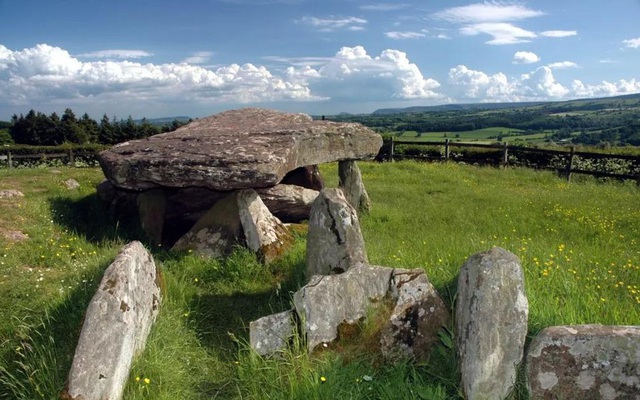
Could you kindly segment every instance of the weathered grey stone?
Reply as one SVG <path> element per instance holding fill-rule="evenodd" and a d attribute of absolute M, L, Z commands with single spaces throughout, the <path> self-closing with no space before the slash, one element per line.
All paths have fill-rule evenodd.
<path fill-rule="evenodd" d="M 63 182 L 66 188 L 70 190 L 75 190 L 80 188 L 82 186 L 74 179 L 68 179 Z"/>
<path fill-rule="evenodd" d="M 107 179 L 103 179 L 96 187 L 96 193 L 99 198 L 104 202 L 111 203 L 115 196 L 115 187 Z"/>
<path fill-rule="evenodd" d="M 290 342 L 296 331 L 295 313 L 291 310 L 263 317 L 250 323 L 249 327 L 250 331 L 250 346 L 260 355 L 271 355 L 280 351 L 284 350 L 289 346 Z"/>
<path fill-rule="evenodd" d="M 464 263 L 459 275 L 456 313 L 457 341 L 460 358 L 462 378 L 462 386 L 467 399 L 504 399 L 512 389 L 516 378 L 516 369 L 521 360 L 527 331 L 528 303 L 524 288 L 524 277 L 520 261 L 515 255 L 501 248 L 495 247 L 489 251 L 473 255 Z"/>
<path fill-rule="evenodd" d="M 331 342 L 336 339 L 339 325 L 344 323 L 349 324 L 354 324 L 365 317 L 367 309 L 372 301 L 381 300 L 388 293 L 392 269 L 359 264 L 354 266 L 344 273 L 339 275 L 317 275 L 312 277 L 307 285 L 294 294 L 294 307 L 301 320 L 304 322 L 303 331 L 306 335 L 308 348 L 311 352 L 318 345 Z"/>
<path fill-rule="evenodd" d="M 166 205 L 166 199 L 162 188 L 158 188 L 142 192 L 137 197 L 137 206 L 142 228 L 149 240 L 154 245 L 158 245 L 162 244 Z"/>
<path fill-rule="evenodd" d="M 339 161 L 339 186 L 343 191 L 346 199 L 355 209 L 361 212 L 366 212 L 370 211 L 371 203 L 362 179 L 360 170 L 354 160 Z"/>
<path fill-rule="evenodd" d="M 600 399 L 604 400 L 623 399 L 631 399 L 640 400 L 640 326 L 618 326 L 582 325 L 580 326 L 557 326 L 544 329 L 534 338 L 528 350 L 526 366 L 529 392 L 532 400 L 541 399 L 561 399 L 565 400 L 580 399 Z"/>
<path fill-rule="evenodd" d="M 29 239 L 29 236 L 21 231 L 17 230 L 7 230 L 1 227 L 0 228 L 0 235 L 5 239 L 12 242 L 18 242 L 23 241 Z"/>
<path fill-rule="evenodd" d="M 314 275 L 328 275 L 334 273 L 341 273 L 348 270 L 352 265 L 368 262 L 363 238 L 360 229 L 358 217 L 354 208 L 348 203 L 340 189 L 324 189 L 317 197 L 312 206 L 310 214 L 307 242 L 307 250 L 306 269 L 308 278 Z"/>
<path fill-rule="evenodd" d="M 174 187 L 204 187 L 216 190 L 226 190 L 275 186 L 287 173 L 300 167 L 349 159 L 366 159 L 375 157 L 382 144 L 381 136 L 360 124 L 313 121 L 308 115 L 283 113 L 277 111 L 251 108 L 226 112 L 192 122 L 176 131 L 157 135 L 144 139 L 125 142 L 100 153 L 99 160 L 106 177 L 116 186 L 125 189 L 144 190 L 155 186 Z"/>
<path fill-rule="evenodd" d="M 198 253 L 212 258 L 216 258 L 224 256 L 230 253 L 234 245 L 238 244 L 239 238 L 242 238 L 242 229 L 237 198 L 239 192 L 232 192 L 223 199 L 218 202 L 203 216 L 198 221 L 191 229 L 174 244 L 172 250 L 192 250 Z"/>
<path fill-rule="evenodd" d="M 263 262 L 268 263 L 280 257 L 293 243 L 293 238 L 291 234 L 284 224 L 277 218 L 271 214 L 254 189 L 246 189 L 238 192 L 237 199 L 240 219 L 247 247 L 257 253 Z"/>
<path fill-rule="evenodd" d="M 428 279 L 423 269 L 406 270 L 402 269 L 394 269 L 391 276 L 389 297 L 395 300 L 395 305 L 388 322 L 387 326 L 382 329 L 380 338 L 382 355 L 388 360 L 393 361 L 408 360 L 425 361 L 439 340 L 437 331 L 450 324 L 450 313 L 444 302 Z"/>
<path fill-rule="evenodd" d="M 299 186 L 317 191 L 321 191 L 324 187 L 324 181 L 317 165 L 312 165 L 310 166 L 303 166 L 287 173 L 280 183 L 283 184 Z"/>
<path fill-rule="evenodd" d="M 298 222 L 304 220 L 309 219 L 311 209 L 313 202 L 317 197 L 319 193 L 318 191 L 304 188 L 300 186 L 284 184 L 280 184 L 275 186 L 256 190 L 260 197 L 271 213 L 284 222 Z"/>
<path fill-rule="evenodd" d="M 159 274 L 152 257 L 140 242 L 132 242 L 123 248 L 112 264 L 107 268 L 97 291 L 88 307 L 66 387 L 60 397 L 68 399 L 99 400 L 108 399 L 113 400 L 121 398 L 134 356 L 144 348 L 148 334 L 157 315 L 160 301 Z"/>
<path fill-rule="evenodd" d="M 0 199 L 6 198 L 23 197 L 25 197 L 23 193 L 17 190 L 13 189 L 6 189 L 4 190 L 0 190 Z"/>

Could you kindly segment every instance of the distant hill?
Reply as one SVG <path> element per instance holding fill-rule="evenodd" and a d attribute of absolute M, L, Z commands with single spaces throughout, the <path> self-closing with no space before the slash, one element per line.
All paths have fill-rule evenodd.
<path fill-rule="evenodd" d="M 157 125 L 160 126 L 170 124 L 175 120 L 179 121 L 180 122 L 188 122 L 188 121 L 193 118 L 186 116 L 174 116 L 176 117 L 171 117 L 151 118 L 147 118 L 146 120 L 153 125 Z M 143 121 L 141 120 L 135 120 L 136 123 L 140 123 Z"/>
<path fill-rule="evenodd" d="M 373 112 L 372 115 L 383 115 L 403 113 L 437 112 L 448 111 L 467 111 L 486 110 L 510 108 L 530 107 L 535 106 L 546 106 L 566 108 L 605 108 L 614 106 L 613 103 L 621 101 L 640 100 L 640 93 L 634 94 L 611 97 L 579 99 L 566 101 L 554 102 L 529 102 L 485 103 L 455 104 L 448 104 L 433 106 L 418 106 L 402 108 L 389 108 L 379 109 Z"/>

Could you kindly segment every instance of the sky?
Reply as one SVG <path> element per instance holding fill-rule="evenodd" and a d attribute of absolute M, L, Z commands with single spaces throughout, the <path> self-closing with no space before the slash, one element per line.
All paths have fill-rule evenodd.
<path fill-rule="evenodd" d="M 32 109 L 50 114 L 72 108 L 77 115 L 147 118 L 179 116 L 202 117 L 233 108 L 262 107 L 309 114 L 368 113 L 380 108 L 461 103 L 539 101 L 613 96 L 640 92 L 640 0 L 433 1 L 427 0 L 108 0 L 0 0 L 0 121 Z"/>

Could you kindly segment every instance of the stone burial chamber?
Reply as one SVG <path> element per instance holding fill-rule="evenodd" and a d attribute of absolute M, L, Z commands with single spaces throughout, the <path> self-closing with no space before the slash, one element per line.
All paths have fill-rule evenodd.
<path fill-rule="evenodd" d="M 99 161 L 106 178 L 98 187 L 98 195 L 109 204 L 110 213 L 119 218 L 131 217 L 138 213 L 142 228 L 152 244 L 193 250 L 209 256 L 224 256 L 234 245 L 243 244 L 258 252 L 260 257 L 267 262 L 276 257 L 291 243 L 290 234 L 282 222 L 297 222 L 308 219 L 311 205 L 324 185 L 317 166 L 322 163 L 339 162 L 340 181 L 350 202 L 362 211 L 367 211 L 370 203 L 355 161 L 374 158 L 382 145 L 381 136 L 360 124 L 313 120 L 310 116 L 255 108 L 248 108 L 225 112 L 197 120 L 172 132 L 155 135 L 148 138 L 121 143 L 100 153 Z"/>

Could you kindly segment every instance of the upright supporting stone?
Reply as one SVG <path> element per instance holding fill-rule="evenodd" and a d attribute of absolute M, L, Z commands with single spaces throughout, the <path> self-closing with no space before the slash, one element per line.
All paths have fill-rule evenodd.
<path fill-rule="evenodd" d="M 367 263 L 368 261 L 356 211 L 346 200 L 342 190 L 335 188 L 322 190 L 311 207 L 307 243 L 307 253 L 306 262 L 307 278 L 310 279 L 314 275 L 327 275 L 345 272 L 352 266 L 358 263 Z"/>
<path fill-rule="evenodd" d="M 365 188 L 360 171 L 355 160 L 339 161 L 339 185 L 342 189 L 347 200 L 355 209 L 361 212 L 369 212 L 371 205 L 370 200 Z"/>
<path fill-rule="evenodd" d="M 159 245 L 162 243 L 166 206 L 166 199 L 162 188 L 146 190 L 138 195 L 136 201 L 139 213 L 142 228 L 150 241 L 154 245 Z"/>
<path fill-rule="evenodd" d="M 238 192 L 237 199 L 240 219 L 242 226 L 247 247 L 257 253 L 263 262 L 268 263 L 281 256 L 293 243 L 293 238 L 290 232 L 278 218 L 272 215 L 254 189 L 246 189 Z"/>
<path fill-rule="evenodd" d="M 157 316 L 161 293 L 159 284 L 160 278 L 153 259 L 141 243 L 133 242 L 123 248 L 113 263 L 107 268 L 97 291 L 88 307 L 66 386 L 61 395 L 61 399 L 70 400 L 76 399 L 89 400 L 116 400 L 121 399 L 134 357 L 143 350 L 152 325 Z"/>
<path fill-rule="evenodd" d="M 528 304 L 524 289 L 524 275 L 518 257 L 503 249 L 495 247 L 489 251 L 471 256 L 462 267 L 459 275 L 456 314 L 458 348 L 460 356 L 463 390 L 467 399 L 504 399 L 513 388 L 516 378 L 517 365 L 521 362 L 527 330 Z"/>

